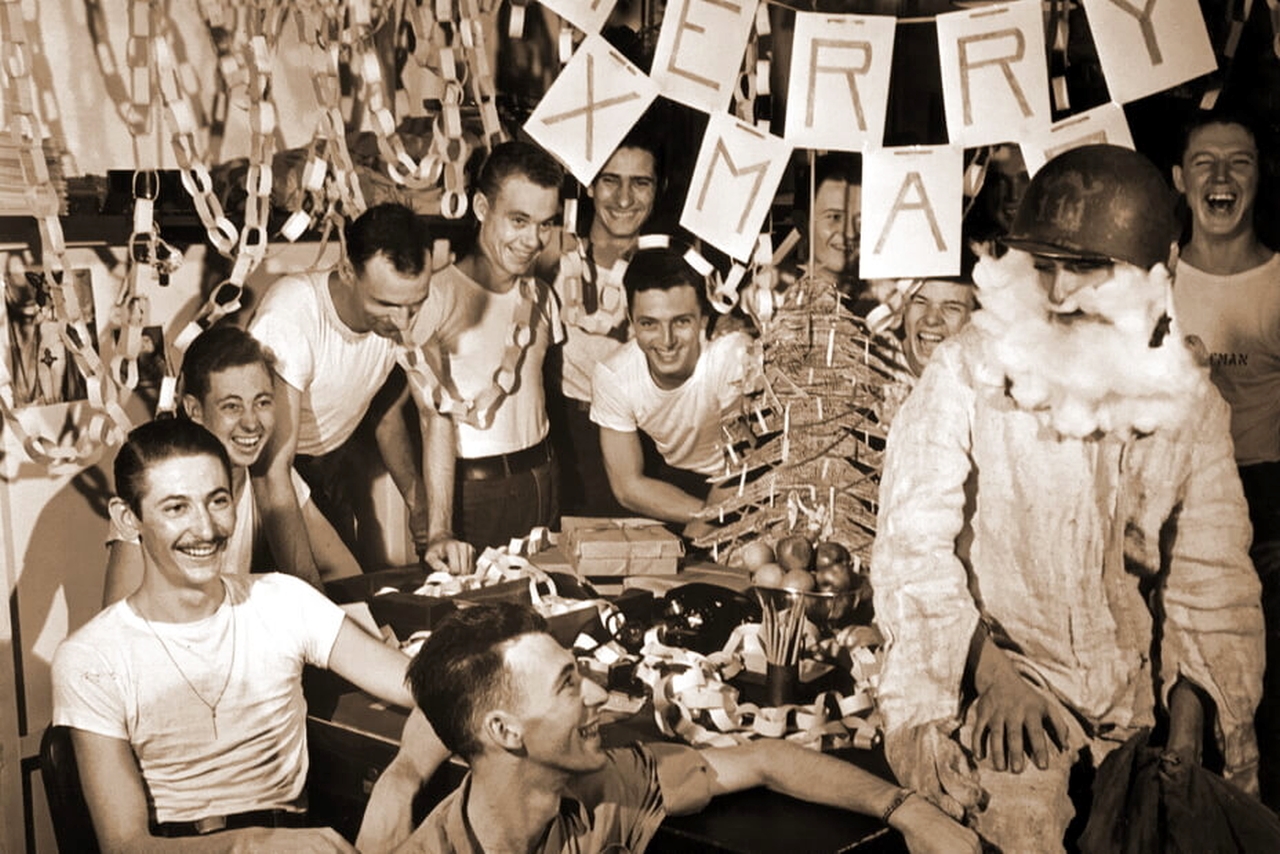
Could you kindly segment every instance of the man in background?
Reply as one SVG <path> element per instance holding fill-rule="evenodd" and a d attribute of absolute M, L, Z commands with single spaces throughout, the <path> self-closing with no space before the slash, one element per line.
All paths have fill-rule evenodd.
<path fill-rule="evenodd" d="M 1243 116 L 1226 113 L 1203 113 L 1187 126 L 1179 164 L 1173 166 L 1173 180 L 1191 212 L 1191 237 L 1181 249 L 1175 273 L 1174 302 L 1181 330 L 1196 337 L 1207 355 L 1213 382 L 1231 407 L 1231 435 L 1253 527 L 1252 556 L 1263 584 L 1268 630 L 1268 662 L 1280 661 L 1280 256 L 1260 241 L 1254 222 L 1261 172 L 1259 144 L 1253 125 Z M 1272 808 L 1280 806 L 1280 711 L 1274 700 L 1264 701 L 1258 712 L 1262 797 Z M 1280 698 L 1280 666 L 1268 667 L 1266 698 Z"/>
<path fill-rule="evenodd" d="M 592 375 L 596 366 L 617 352 L 628 339 L 626 296 L 622 281 L 624 268 L 636 249 L 640 232 L 652 213 L 662 182 L 661 146 L 657 138 L 640 123 L 627 134 L 587 189 L 593 204 L 593 217 L 586 237 L 571 254 L 555 259 L 557 269 L 547 269 L 561 307 L 566 337 L 558 352 L 559 376 L 547 378 L 556 387 L 550 396 L 553 435 L 561 462 L 562 505 L 565 512 L 597 516 L 617 516 L 625 514 L 611 492 L 600 453 L 599 428 L 589 419 Z"/>
<path fill-rule="evenodd" d="M 721 413 L 741 402 L 750 338 L 739 331 L 708 340 L 705 280 L 678 251 L 669 247 L 637 251 L 624 277 L 634 339 L 595 369 L 591 419 L 599 426 L 601 451 L 610 485 L 619 502 L 633 513 L 674 523 L 688 524 L 703 507 L 710 488 L 708 477 L 722 472 Z M 664 463 L 660 471 L 647 471 L 639 431 L 651 438 Z"/>
<path fill-rule="evenodd" d="M 285 276 L 271 285 L 250 325 L 250 331 L 275 357 L 277 426 L 266 455 L 271 473 L 265 500 L 270 513 L 297 512 L 287 469 L 295 463 L 312 488 L 313 498 L 351 545 L 352 497 L 344 494 L 356 469 L 347 445 L 381 390 L 395 401 L 380 400 L 374 432 L 379 452 L 408 509 L 410 528 L 415 544 L 437 568 L 469 569 L 465 547 L 450 537 L 429 537 L 429 513 L 447 514 L 447 508 L 429 507 L 424 477 L 418 466 L 401 405 L 408 394 L 407 386 L 389 391 L 383 388 L 404 353 L 410 330 L 429 293 L 431 274 L 428 252 L 430 240 L 424 221 L 404 205 L 384 204 L 371 208 L 345 226 L 346 260 L 335 270 Z"/>
<path fill-rule="evenodd" d="M 479 173 L 472 208 L 480 225 L 473 253 L 436 274 L 433 299 L 421 323 L 429 332 L 420 351 L 425 367 L 412 373 L 412 381 L 425 383 L 419 393 L 433 403 L 424 436 L 424 456 L 432 484 L 431 507 L 448 507 L 453 513 L 432 516 L 431 541 L 454 539 L 451 522 L 457 525 L 457 536 L 477 548 L 505 545 L 538 526 L 551 526 L 559 518 L 557 478 L 544 394 L 543 365 L 548 348 L 562 339 L 563 331 L 550 286 L 534 276 L 534 262 L 544 249 L 558 212 L 563 170 L 550 155 L 528 142 L 514 141 L 495 146 Z"/>

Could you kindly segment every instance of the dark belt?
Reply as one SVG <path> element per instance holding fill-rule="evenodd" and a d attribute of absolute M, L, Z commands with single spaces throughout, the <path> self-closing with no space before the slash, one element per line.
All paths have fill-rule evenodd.
<path fill-rule="evenodd" d="M 309 823 L 305 812 L 296 812 L 279 809 L 265 809 L 224 816 L 209 816 L 196 821 L 159 823 L 153 826 L 154 834 L 168 838 L 204 835 L 221 831 L 252 827 L 276 827 L 295 828 L 308 827 Z"/>
<path fill-rule="evenodd" d="M 500 479 L 529 471 L 542 465 L 550 463 L 552 459 L 551 443 L 545 438 L 536 444 L 528 448 L 513 452 L 478 458 L 459 458 L 455 467 L 461 480 L 475 481 Z"/>

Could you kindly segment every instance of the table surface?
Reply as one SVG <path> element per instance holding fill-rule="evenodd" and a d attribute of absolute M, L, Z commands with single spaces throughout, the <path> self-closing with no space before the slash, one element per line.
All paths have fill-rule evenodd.
<path fill-rule="evenodd" d="M 872 817 L 800 801 L 761 788 L 719 797 L 697 815 L 667 818 L 647 850 L 658 853 L 717 852 L 740 854 L 784 854 L 834 852 L 878 852 L 882 854 L 902 854 L 906 849 L 900 835 Z M 329 672 L 309 669 L 305 680 L 310 714 L 308 722 L 311 762 L 309 785 L 313 814 L 323 814 L 343 834 L 353 839 L 373 782 L 395 754 L 406 714 L 359 691 Z M 649 706 L 637 715 L 602 727 L 606 747 L 662 739 Z M 421 817 L 463 778 L 465 767 L 453 761 L 440 769 L 415 800 L 415 812 Z M 849 748 L 832 754 L 880 776 L 891 777 L 882 751 Z"/>

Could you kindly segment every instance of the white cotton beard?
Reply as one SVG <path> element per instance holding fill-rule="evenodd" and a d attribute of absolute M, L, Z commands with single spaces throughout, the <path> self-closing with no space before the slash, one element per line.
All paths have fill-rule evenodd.
<path fill-rule="evenodd" d="M 1000 259 L 982 258 L 973 273 L 982 309 L 974 313 L 971 323 L 982 331 L 982 381 L 1004 388 L 1009 399 L 1020 409 L 1034 412 L 1044 426 L 1063 436 L 1082 438 L 1107 434 L 1124 438 L 1180 425 L 1195 413 L 1194 402 L 1209 381 L 1173 320 L 1159 347 L 1149 345 L 1169 305 L 1171 279 L 1163 264 L 1147 272 L 1128 264 L 1116 263 L 1112 278 L 1096 288 L 1088 288 L 1072 296 L 1076 307 L 1110 322 L 1076 319 L 1073 323 L 1056 320 L 1029 253 L 1012 249 Z"/>

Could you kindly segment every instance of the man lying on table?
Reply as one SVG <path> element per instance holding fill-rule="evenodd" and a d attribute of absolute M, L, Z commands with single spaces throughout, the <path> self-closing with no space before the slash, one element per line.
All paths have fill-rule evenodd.
<path fill-rule="evenodd" d="M 976 836 L 922 799 L 851 764 L 778 740 L 762 740 L 732 747 L 699 749 L 676 744 L 655 743 L 605 750 L 601 744 L 600 711 L 607 692 L 579 674 L 575 657 L 549 634 L 544 619 L 523 606 L 497 602 L 457 611 L 442 621 L 410 665 L 409 680 L 427 718 L 453 751 L 468 761 L 471 770 L 458 788 L 441 801 L 398 851 L 445 852 L 642 852 L 667 814 L 696 813 L 714 796 L 763 785 L 795 797 L 882 817 L 903 834 L 912 853 L 979 851 Z M 406 737 L 401 754 L 420 749 Z M 382 809 L 376 794 L 369 811 Z M 397 793 L 407 802 L 413 792 Z"/>
<path fill-rule="evenodd" d="M 118 529 L 141 540 L 144 565 L 142 583 L 131 595 L 109 606 L 60 645 L 53 662 L 54 724 L 70 727 L 84 793 L 102 851 L 352 851 L 351 847 L 332 829 L 306 827 L 305 795 L 308 761 L 301 677 L 304 663 L 329 668 L 386 701 L 409 707 L 413 701 L 404 684 L 407 658 L 363 632 L 333 603 L 300 579 L 282 574 L 224 574 L 226 542 L 236 523 L 228 457 L 223 444 L 203 427 L 183 418 L 149 422 L 132 431 L 113 465 L 118 495 L 109 506 Z M 415 712 L 420 762 L 432 768 L 449 755 Z"/>

